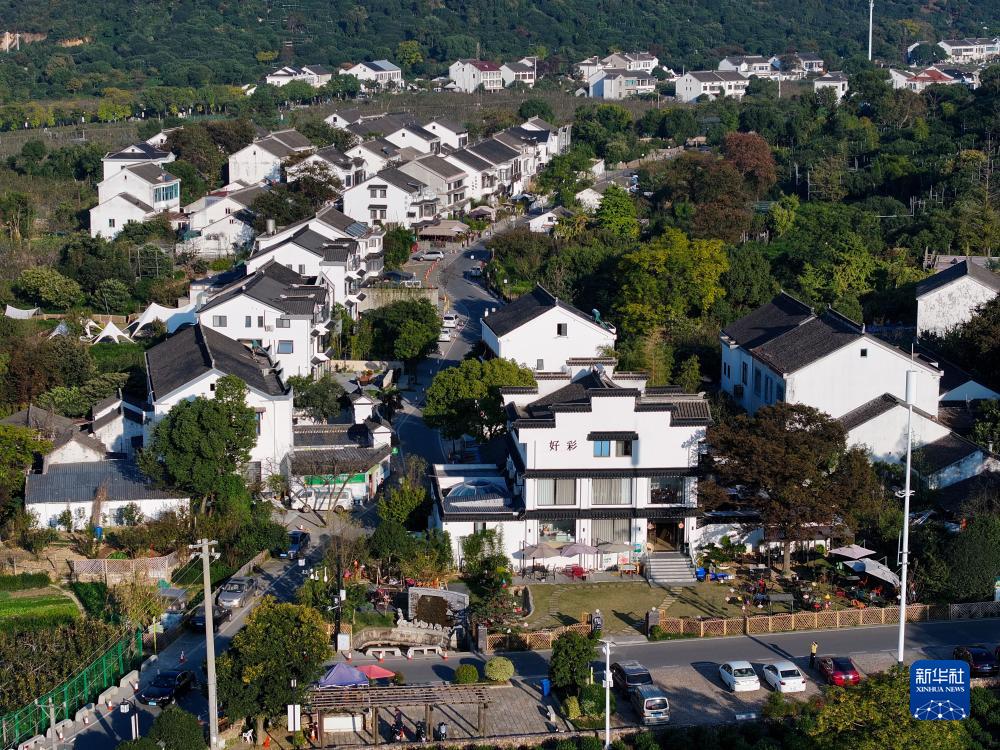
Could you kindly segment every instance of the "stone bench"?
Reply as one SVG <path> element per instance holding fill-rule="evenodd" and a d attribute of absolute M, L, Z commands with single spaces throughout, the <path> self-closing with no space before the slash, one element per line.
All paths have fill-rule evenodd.
<path fill-rule="evenodd" d="M 367 650 L 367 655 L 379 659 L 383 659 L 386 655 L 401 656 L 401 650 L 397 647 L 372 647 Z"/>
<path fill-rule="evenodd" d="M 408 659 L 412 659 L 414 655 L 418 654 L 423 655 L 431 654 L 436 655 L 441 655 L 441 647 L 436 645 L 423 645 L 421 646 L 412 646 L 407 649 L 406 655 Z"/>

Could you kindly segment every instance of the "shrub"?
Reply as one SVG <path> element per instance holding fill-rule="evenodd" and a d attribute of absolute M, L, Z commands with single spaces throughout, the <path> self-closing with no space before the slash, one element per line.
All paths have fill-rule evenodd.
<path fill-rule="evenodd" d="M 580 692 L 580 705 L 581 711 L 584 716 L 598 717 L 603 717 L 605 704 L 605 688 L 597 684 L 584 685 Z M 612 691 L 610 702 L 611 713 L 614 713 L 616 706 L 615 696 Z"/>
<path fill-rule="evenodd" d="M 404 673 L 400 672 L 396 672 L 392 678 L 392 682 L 394 685 L 401 686 L 406 684 L 405 679 Z"/>
<path fill-rule="evenodd" d="M 564 713 L 568 719 L 572 721 L 579 718 L 581 714 L 579 699 L 575 696 L 570 696 L 565 699 L 563 706 Z"/>
<path fill-rule="evenodd" d="M 577 750 L 576 744 L 573 740 L 569 739 L 565 739 L 558 742 L 555 746 L 555 750 Z"/>
<path fill-rule="evenodd" d="M 109 614 L 108 603 L 109 589 L 103 582 L 73 582 L 70 587 L 88 615 L 92 617 L 100 617 L 106 619 Z"/>
<path fill-rule="evenodd" d="M 634 750 L 660 750 L 659 745 L 655 737 L 652 733 L 647 731 L 636 735 L 633 742 Z"/>
<path fill-rule="evenodd" d="M 611 750 L 630 750 L 625 742 L 625 741 L 619 738 L 614 740 L 611 745 Z"/>
<path fill-rule="evenodd" d="M 41 572 L 39 573 L 22 573 L 14 575 L 6 575 L 0 576 L 0 591 L 8 592 L 47 587 L 51 583 L 47 573 Z"/>
<path fill-rule="evenodd" d="M 472 684 L 478 682 L 480 677 L 479 672 L 476 666 L 472 664 L 460 664 L 455 670 L 453 679 L 453 683 L 458 684 Z"/>
<path fill-rule="evenodd" d="M 579 750 L 602 750 L 604 745 L 602 740 L 594 736 L 584 736 L 579 738 Z"/>
<path fill-rule="evenodd" d="M 484 670 L 485 677 L 492 682 L 505 682 L 510 680 L 514 674 L 514 667 L 510 659 L 503 657 L 495 657 L 487 661 Z"/>

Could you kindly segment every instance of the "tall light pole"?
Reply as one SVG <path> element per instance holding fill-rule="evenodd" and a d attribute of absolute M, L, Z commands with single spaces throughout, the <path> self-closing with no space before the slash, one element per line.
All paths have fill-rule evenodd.
<path fill-rule="evenodd" d="M 900 602 L 898 644 L 898 661 L 901 665 L 904 660 L 905 630 L 906 620 L 908 559 L 909 547 L 909 513 L 911 490 L 912 424 L 913 405 L 916 394 L 916 371 L 908 370 L 906 376 L 905 399 L 908 411 L 907 428 L 907 441 L 903 498 L 903 522 L 901 551 Z"/>
<path fill-rule="evenodd" d="M 188 546 L 193 549 L 200 551 L 195 554 L 200 554 L 202 558 L 204 595 L 207 679 L 209 719 L 209 734 L 211 750 L 215 750 L 220 747 L 218 713 L 213 614 L 213 604 L 211 586 L 211 574 L 210 565 L 213 558 L 212 548 L 218 542 L 202 538 L 197 544 Z"/>
<path fill-rule="evenodd" d="M 874 0 L 869 0 L 869 19 L 868 42 L 868 60 L 872 61 L 873 20 Z"/>
<path fill-rule="evenodd" d="M 605 750 L 609 750 L 611 742 L 610 733 L 610 695 L 612 682 L 611 678 L 610 667 L 611 649 L 612 645 L 610 641 L 601 640 L 602 648 L 605 658 L 604 686 L 605 688 L 605 740 L 604 744 Z"/>

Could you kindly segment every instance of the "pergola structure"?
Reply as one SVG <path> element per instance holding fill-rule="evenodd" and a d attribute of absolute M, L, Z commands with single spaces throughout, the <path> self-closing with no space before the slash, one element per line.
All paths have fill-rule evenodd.
<path fill-rule="evenodd" d="M 484 737 L 486 709 L 490 702 L 487 687 L 483 685 L 455 685 L 448 683 L 423 685 L 313 688 L 308 695 L 308 704 L 318 728 L 318 738 L 321 748 L 326 748 L 327 744 L 323 730 L 325 716 L 329 714 L 345 713 L 352 714 L 362 713 L 366 714 L 372 745 L 378 745 L 381 741 L 378 730 L 379 710 L 406 707 L 425 706 L 425 726 L 431 731 L 434 707 L 438 705 L 478 705 L 477 736 Z"/>

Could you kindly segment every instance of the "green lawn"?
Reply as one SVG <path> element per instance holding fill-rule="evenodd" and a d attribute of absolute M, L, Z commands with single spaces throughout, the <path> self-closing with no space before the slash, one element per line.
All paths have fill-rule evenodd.
<path fill-rule="evenodd" d="M 729 597 L 735 597 L 730 585 L 706 581 L 690 586 L 678 587 L 670 590 L 676 601 L 666 608 L 667 617 L 691 617 L 706 616 L 732 618 L 743 616 L 741 603 L 730 604 L 725 600 Z M 844 609 L 846 605 L 843 599 L 832 598 L 832 609 Z M 788 612 L 787 604 L 774 604 L 773 613 L 780 614 Z M 750 615 L 769 614 L 767 607 L 761 609 L 751 606 Z M 820 596 L 825 593 L 834 591 L 832 586 L 819 586 L 816 590 Z M 769 589 L 772 593 L 780 591 L 774 584 L 769 584 Z"/>
<path fill-rule="evenodd" d="M 668 593 L 662 588 L 651 587 L 643 581 L 560 584 L 539 584 L 530 586 L 534 609 L 526 621 L 530 628 L 540 629 L 577 623 L 585 612 L 591 613 L 599 607 L 604 617 L 605 631 L 618 633 L 643 631 L 645 612 L 662 604 Z"/>
<path fill-rule="evenodd" d="M 51 588 L 31 590 L 14 594 L 0 592 L 0 630 L 26 629 L 41 629 L 71 621 L 79 617 L 79 611 L 75 603 L 67 596 Z"/>

